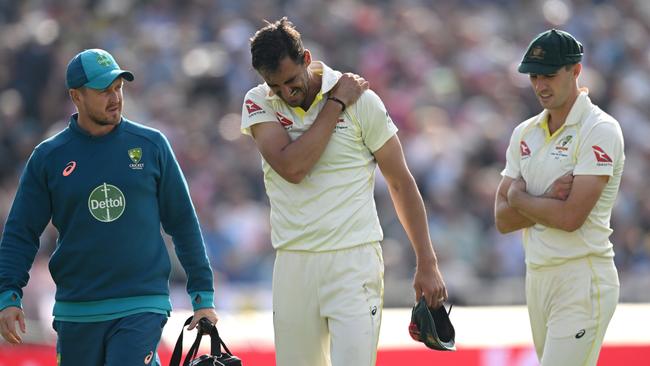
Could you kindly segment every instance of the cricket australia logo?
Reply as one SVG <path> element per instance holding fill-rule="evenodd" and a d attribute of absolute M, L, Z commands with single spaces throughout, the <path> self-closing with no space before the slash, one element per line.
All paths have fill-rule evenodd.
<path fill-rule="evenodd" d="M 95 188 L 90 194 L 88 201 L 88 207 L 91 214 L 94 218 L 101 222 L 111 222 L 117 220 L 124 212 L 126 204 L 124 195 L 120 189 L 113 185 L 105 183 Z"/>
<path fill-rule="evenodd" d="M 105 67 L 107 67 L 111 65 L 112 63 L 110 59 L 105 55 L 101 54 L 99 54 L 96 59 L 97 63 Z"/>
<path fill-rule="evenodd" d="M 138 147 L 139 148 L 133 148 L 128 150 L 128 155 L 132 162 L 129 166 L 131 169 L 138 170 L 142 170 L 144 166 L 144 163 L 140 163 L 140 161 L 142 157 L 142 149 Z"/>
<path fill-rule="evenodd" d="M 536 46 L 531 49 L 529 54 L 529 58 L 539 60 L 544 60 L 546 51 L 540 46 Z"/>
<path fill-rule="evenodd" d="M 562 147 L 566 147 L 571 141 L 573 137 L 572 135 L 567 135 L 567 136 L 563 138 L 560 142 L 560 144 Z"/>
<path fill-rule="evenodd" d="M 561 140 L 559 142 L 555 147 L 553 151 L 551 151 L 551 155 L 555 157 L 555 160 L 559 160 L 568 157 L 569 144 L 571 143 L 573 136 L 571 135 L 567 135 Z"/>

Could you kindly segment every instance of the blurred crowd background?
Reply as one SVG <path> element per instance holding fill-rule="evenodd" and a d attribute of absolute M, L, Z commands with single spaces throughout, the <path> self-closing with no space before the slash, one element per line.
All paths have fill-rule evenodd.
<path fill-rule="evenodd" d="M 5 223 L 25 161 L 37 143 L 65 127 L 74 107 L 68 97 L 64 79 L 67 61 L 83 48 L 103 48 L 114 54 L 121 67 L 133 71 L 137 79 L 125 87 L 125 116 L 163 131 L 169 138 L 187 178 L 200 219 L 215 277 L 217 308 L 222 310 L 271 309 L 270 287 L 274 254 L 270 242 L 268 200 L 264 192 L 260 156 L 252 140 L 239 132 L 242 98 L 248 89 L 262 82 L 250 65 L 249 39 L 266 19 L 272 21 L 286 15 L 297 26 L 314 57 L 341 71 L 352 71 L 363 75 L 383 100 L 397 126 L 409 164 L 425 200 L 432 238 L 453 303 L 464 305 L 524 304 L 524 266 L 520 232 L 502 236 L 494 229 L 493 202 L 510 134 L 515 125 L 541 111 L 525 76 L 515 70 L 529 41 L 537 34 L 553 26 L 570 32 L 585 45 L 584 69 L 579 83 L 589 88 L 592 100 L 620 121 L 625 138 L 626 167 L 613 217 L 613 241 L 622 285 L 621 302 L 650 302 L 650 185 L 645 182 L 650 176 L 650 4 L 645 0 L 592 1 L 440 0 L 361 1 L 347 0 L 247 0 L 147 1 L 125 0 L 0 0 L 0 226 Z M 410 245 L 397 219 L 387 190 L 379 173 L 375 196 L 385 235 L 383 245 L 386 268 L 385 306 L 411 306 L 413 299 L 411 280 L 415 263 Z M 56 245 L 57 231 L 50 226 L 41 239 L 41 247 L 24 297 L 28 317 L 49 317 L 54 289 L 46 264 Z M 189 309 L 182 268 L 176 263 L 172 279 L 174 306 Z"/>

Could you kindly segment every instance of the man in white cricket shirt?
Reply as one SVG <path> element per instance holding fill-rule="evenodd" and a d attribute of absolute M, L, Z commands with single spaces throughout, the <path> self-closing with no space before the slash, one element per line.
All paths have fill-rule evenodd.
<path fill-rule="evenodd" d="M 531 42 L 519 67 L 519 72 L 528 74 L 534 91 L 544 111 L 515 127 L 506 155 L 507 161 L 497 193 L 495 207 L 496 227 L 503 233 L 522 229 L 527 269 L 526 280 L 526 297 L 534 343 L 542 366 L 596 365 L 603 338 L 618 301 L 619 285 L 612 244 L 609 240 L 611 214 L 621 179 L 624 162 L 623 137 L 618 122 L 591 102 L 586 89 L 578 87 L 577 80 L 582 69 L 583 46 L 569 33 L 553 29 L 540 34 Z"/>
<path fill-rule="evenodd" d="M 417 267 L 414 280 L 415 299 L 424 296 L 431 307 L 439 307 L 448 296 L 430 240 L 424 206 L 415 182 L 406 165 L 394 125 L 379 97 L 368 89 L 368 83 L 357 75 L 340 73 L 311 58 L 311 53 L 303 47 L 300 34 L 288 19 L 284 18 L 259 29 L 251 40 L 252 64 L 265 82 L 246 93 L 242 114 L 242 132 L 253 137 L 263 157 L 264 180 L 271 207 L 272 244 L 277 251 L 273 279 L 273 302 L 276 358 L 277 366 L 374 366 L 382 311 L 383 287 L 383 262 L 380 243 L 383 237 L 373 196 L 375 169 L 378 164 L 387 182 L 398 215 L 409 237 L 417 258 Z"/>

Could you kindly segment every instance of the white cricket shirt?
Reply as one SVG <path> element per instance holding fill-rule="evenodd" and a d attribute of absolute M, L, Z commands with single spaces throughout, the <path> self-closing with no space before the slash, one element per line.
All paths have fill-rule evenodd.
<path fill-rule="evenodd" d="M 292 184 L 283 178 L 262 158 L 264 181 L 271 208 L 272 245 L 277 249 L 313 251 L 326 251 L 352 247 L 361 244 L 383 240 L 383 233 L 379 223 L 374 198 L 374 189 L 376 162 L 373 153 L 384 145 L 397 131 L 382 102 L 376 94 L 370 90 L 363 93 L 357 102 L 347 107 L 340 119 L 322 156 L 303 180 L 298 184 Z M 242 110 L 242 133 L 251 135 L 250 126 L 264 122 L 279 123 L 285 128 L 291 139 L 295 140 L 308 130 L 327 101 L 324 95 L 334 87 L 341 75 L 321 62 L 312 62 L 310 69 L 323 77 L 321 89 L 307 112 L 300 107 L 292 108 L 271 91 L 267 84 L 261 84 L 246 93 Z"/>
<path fill-rule="evenodd" d="M 611 214 L 620 183 L 625 157 L 622 131 L 617 121 L 591 102 L 586 92 L 581 92 L 567 117 L 565 124 L 551 136 L 548 129 L 548 110 L 525 121 L 515 128 L 511 138 L 506 157 L 506 166 L 501 174 L 514 179 L 522 176 L 526 183 L 528 193 L 537 196 L 542 195 L 555 180 L 566 173 L 571 172 L 575 175 L 606 175 L 610 178 L 599 199 L 583 225 L 572 233 L 538 224 L 523 230 L 526 261 L 527 265 L 540 266 L 561 264 L 567 260 L 592 255 L 609 258 L 614 256 L 613 247 L 608 238 L 612 232 L 610 225 Z"/>

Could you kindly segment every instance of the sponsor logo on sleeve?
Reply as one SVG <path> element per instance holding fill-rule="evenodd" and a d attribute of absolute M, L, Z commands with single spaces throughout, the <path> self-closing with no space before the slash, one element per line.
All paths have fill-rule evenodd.
<path fill-rule="evenodd" d="M 293 121 L 292 121 L 285 116 L 279 112 L 276 112 L 276 116 L 278 120 L 286 130 L 290 130 L 291 129 L 293 125 Z"/>
<path fill-rule="evenodd" d="M 520 143 L 520 151 L 521 157 L 522 159 L 530 157 L 531 153 L 531 151 L 525 141 L 521 140 Z"/>
<path fill-rule="evenodd" d="M 264 114 L 265 112 L 261 107 L 250 99 L 245 99 L 245 104 L 249 117 L 251 117 L 258 114 Z"/>
<path fill-rule="evenodd" d="M 599 166 L 605 166 L 612 165 L 613 162 L 609 155 L 599 146 L 595 144 L 592 148 L 596 158 L 598 167 Z"/>

